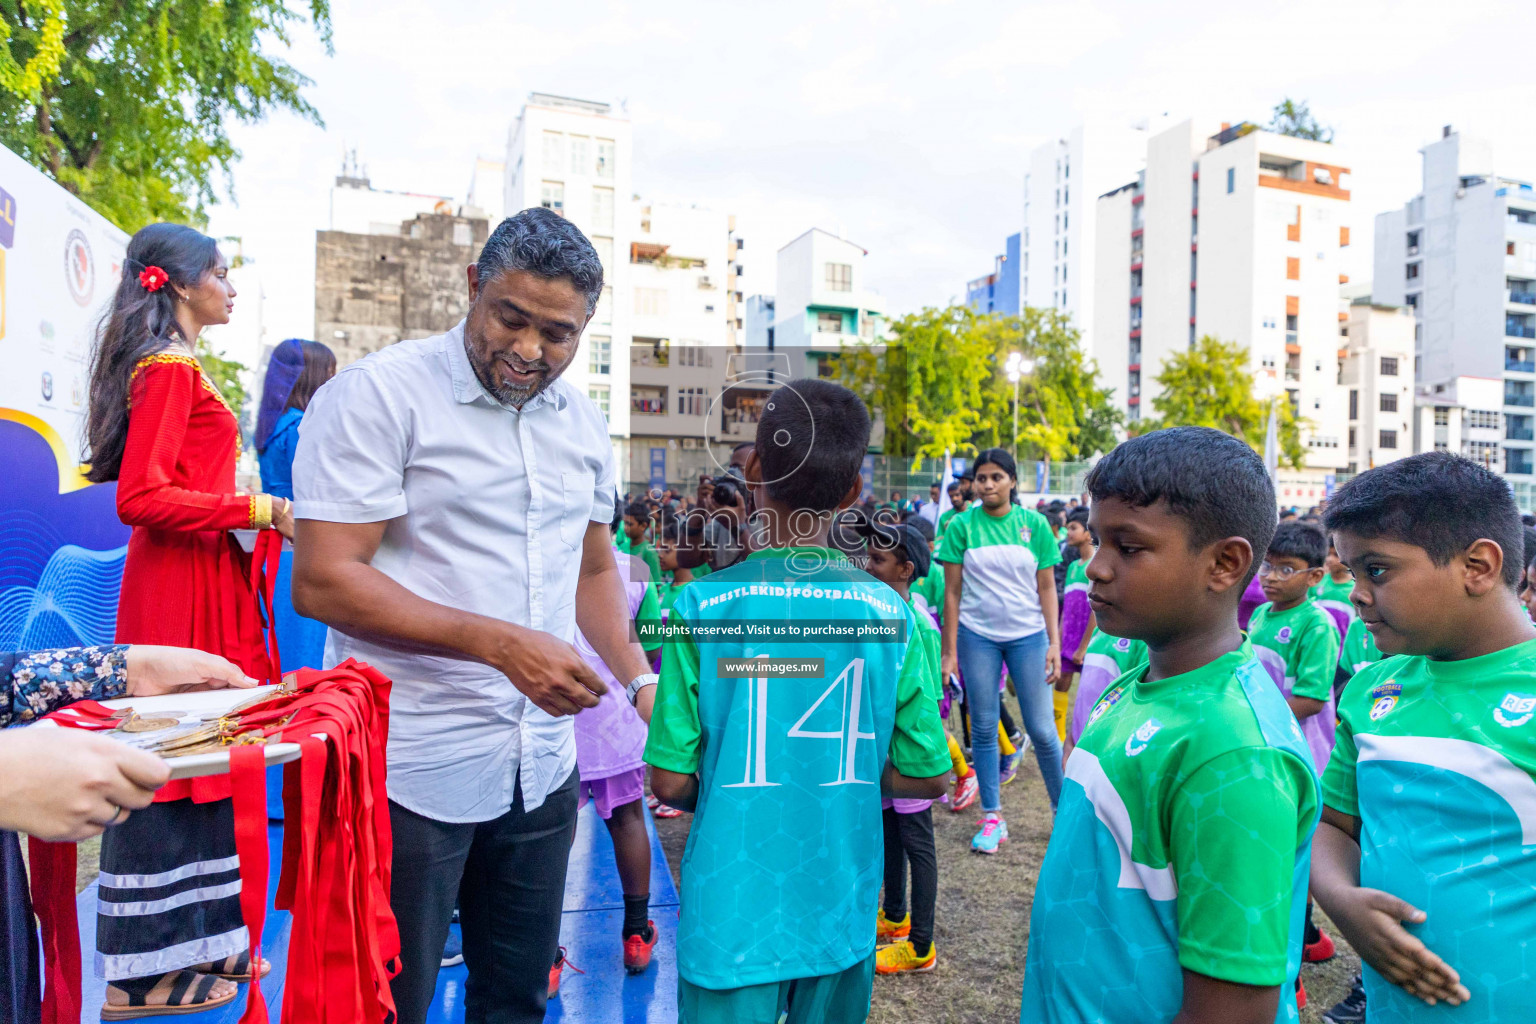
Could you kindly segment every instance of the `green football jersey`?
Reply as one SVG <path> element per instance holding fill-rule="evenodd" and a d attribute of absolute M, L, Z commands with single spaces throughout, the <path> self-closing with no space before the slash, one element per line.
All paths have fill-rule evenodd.
<path fill-rule="evenodd" d="M 1367 666 L 1381 660 L 1383 656 L 1375 644 L 1374 639 L 1361 619 L 1356 618 L 1351 623 L 1342 643 L 1339 663 L 1346 677 L 1351 679 L 1361 670 Z"/>
<path fill-rule="evenodd" d="M 908 777 L 931 777 L 946 774 L 951 765 L 932 683 L 937 673 L 911 610 L 892 589 L 856 568 L 840 553 L 826 548 L 765 549 L 684 588 L 676 597 L 668 629 L 684 624 L 689 632 L 666 643 L 644 760 L 656 768 L 699 775 L 699 797 L 681 867 L 681 914 L 676 948 L 679 975 L 694 985 L 714 990 L 841 972 L 871 955 L 883 861 L 880 776 L 887 761 Z M 718 630 L 786 621 L 807 629 L 833 623 L 893 623 L 901 628 L 895 643 L 828 637 L 813 639 L 720 638 Z M 823 660 L 819 678 L 734 678 L 731 664 L 762 657 Z"/>
<path fill-rule="evenodd" d="M 1430 1007 L 1365 967 L 1369 1020 L 1420 1024 L 1451 1020 L 1473 1024 L 1536 1020 L 1536 707 L 1536 639 L 1481 657 L 1451 662 L 1406 656 L 1391 657 L 1361 669 L 1345 690 L 1340 708 L 1339 742 L 1322 783 L 1325 803 L 1360 820 L 1360 884 L 1391 893 L 1425 912 L 1425 922 L 1403 925 L 1459 973 L 1472 998 L 1460 1007 Z"/>
<path fill-rule="evenodd" d="M 953 518 L 934 555 L 937 560 L 962 566 L 962 591 L 960 601 L 960 625 L 993 641 L 1010 641 L 1042 631 L 1045 625 L 1039 602 L 1037 571 L 1054 567 L 1061 561 L 1061 552 L 1044 515 L 1013 504 L 1003 516 L 992 516 L 979 504 Z"/>
<path fill-rule="evenodd" d="M 1346 624 L 1354 620 L 1357 616 L 1350 599 L 1354 584 L 1353 578 L 1348 576 L 1341 582 L 1334 580 L 1331 575 L 1325 572 L 1321 582 L 1310 589 L 1309 596 L 1326 610 Z"/>
<path fill-rule="evenodd" d="M 617 545 L 621 551 L 643 561 L 649 570 L 651 583 L 659 583 L 663 579 L 659 564 L 659 560 L 654 547 L 642 538 L 639 542 L 631 542 L 626 534 L 621 530 L 618 535 Z"/>
<path fill-rule="evenodd" d="M 931 561 L 929 573 L 910 587 L 917 609 L 927 612 L 931 611 L 932 617 L 942 621 L 943 614 L 945 587 L 944 564 L 936 559 Z"/>
<path fill-rule="evenodd" d="M 1142 1024 L 1173 1019 L 1183 1002 L 1182 968 L 1232 983 L 1282 988 L 1276 1022 L 1297 1021 L 1294 986 L 1300 965 L 1311 843 L 1320 808 L 1318 785 L 1299 726 L 1247 642 L 1241 648 L 1189 673 L 1149 682 L 1145 665 L 1122 677 L 1102 697 L 1067 764 L 1060 808 L 1036 886 L 1020 1020 L 1026 1024 Z"/>
<path fill-rule="evenodd" d="M 1256 654 L 1284 695 L 1308 698 L 1324 703 L 1322 710 L 1301 723 L 1319 774 L 1324 770 L 1334 743 L 1335 715 L 1333 683 L 1339 655 L 1340 637 L 1330 614 L 1308 597 L 1291 609 L 1276 613 L 1269 602 L 1256 609 L 1249 623 L 1248 635 Z"/>
<path fill-rule="evenodd" d="M 935 530 L 935 539 L 941 539 L 951 521 L 965 510 L 956 511 L 952 506 L 940 514 L 938 518 Z"/>

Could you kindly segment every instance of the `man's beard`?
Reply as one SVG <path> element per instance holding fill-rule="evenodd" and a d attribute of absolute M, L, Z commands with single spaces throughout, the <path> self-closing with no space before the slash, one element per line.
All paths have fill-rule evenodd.
<path fill-rule="evenodd" d="M 495 372 L 496 357 L 486 360 L 481 358 L 466 333 L 465 342 L 466 355 L 479 381 L 487 392 L 501 404 L 519 409 L 529 400 L 547 388 L 554 378 L 547 363 L 542 361 L 530 365 L 528 369 L 542 372 L 542 376 L 532 383 L 521 385 L 504 382 Z"/>

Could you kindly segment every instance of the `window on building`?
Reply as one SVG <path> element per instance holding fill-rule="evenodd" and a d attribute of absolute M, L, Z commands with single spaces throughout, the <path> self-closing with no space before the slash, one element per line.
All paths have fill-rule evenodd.
<path fill-rule="evenodd" d="M 1449 425 L 1449 409 L 1445 407 L 1434 407 L 1433 418 L 1434 426 L 1444 427 Z"/>
<path fill-rule="evenodd" d="M 1349 412 L 1348 417 L 1351 421 L 1359 419 L 1358 412 L 1358 390 L 1351 389 L 1349 392 Z"/>
<path fill-rule="evenodd" d="M 594 374 L 607 374 L 611 372 L 611 336 L 605 335 L 589 335 L 588 339 L 590 372 Z"/>
<path fill-rule="evenodd" d="M 1410 256 L 1417 255 L 1420 244 L 1420 231 L 1414 230 L 1406 232 L 1406 240 L 1407 254 Z"/>
<path fill-rule="evenodd" d="M 596 142 L 596 176 L 601 179 L 613 179 L 615 171 L 615 144 L 613 140 L 599 139 Z"/>
<path fill-rule="evenodd" d="M 606 385 L 589 385 L 588 392 L 589 397 L 602 413 L 606 421 L 610 413 L 610 388 Z"/>
<path fill-rule="evenodd" d="M 592 189 L 592 230 L 611 233 L 614 229 L 614 192 L 612 188 L 596 187 Z"/>
<path fill-rule="evenodd" d="M 594 312 L 595 323 L 607 325 L 612 323 L 612 311 L 613 303 L 611 286 L 605 286 L 600 295 L 597 306 Z"/>
<path fill-rule="evenodd" d="M 1381 376 L 1394 376 L 1398 375 L 1398 359 L 1394 357 L 1386 357 L 1384 356 L 1380 358 L 1379 371 Z"/>
<path fill-rule="evenodd" d="M 852 268 L 851 264 L 829 262 L 825 266 L 825 276 L 826 286 L 830 291 L 848 292 L 852 290 Z"/>
<path fill-rule="evenodd" d="M 564 187 L 562 182 L 554 181 L 543 181 L 541 191 L 541 203 L 543 207 L 564 215 Z"/>
<path fill-rule="evenodd" d="M 706 414 L 708 409 L 707 390 L 703 387 L 687 387 L 678 389 L 676 407 L 678 415 L 695 416 L 701 416 Z"/>
<path fill-rule="evenodd" d="M 592 244 L 606 273 L 612 274 L 613 264 L 613 239 L 610 237 L 594 236 L 591 239 Z"/>
<path fill-rule="evenodd" d="M 547 173 L 561 173 L 565 166 L 563 148 L 563 136 L 560 132 L 544 131 L 542 137 L 542 165 Z"/>
<path fill-rule="evenodd" d="M 1384 393 L 1379 396 L 1379 411 L 1384 412 L 1398 412 L 1398 395 L 1395 393 Z"/>
<path fill-rule="evenodd" d="M 1233 194 L 1235 187 L 1235 168 L 1229 167 L 1226 171 L 1226 193 Z"/>
<path fill-rule="evenodd" d="M 636 287 L 634 291 L 635 311 L 636 315 L 653 316 L 667 316 L 669 311 L 668 292 L 664 289 L 640 287 Z"/>
<path fill-rule="evenodd" d="M 1420 300 L 1420 293 L 1411 293 L 1406 296 L 1406 304 L 1416 311 Z"/>
<path fill-rule="evenodd" d="M 1379 431 L 1379 447 L 1383 449 L 1396 449 L 1397 445 L 1397 430 L 1383 429 Z"/>
<path fill-rule="evenodd" d="M 1407 264 L 1406 271 L 1406 280 L 1414 280 L 1420 277 L 1421 270 L 1421 264 L 1417 262 Z"/>
<path fill-rule="evenodd" d="M 590 175 L 592 170 L 590 139 L 584 136 L 569 136 L 571 177 L 582 177 Z"/>
<path fill-rule="evenodd" d="M 1348 445 L 1351 450 L 1357 447 L 1357 428 L 1353 426 L 1348 428 Z"/>
<path fill-rule="evenodd" d="M 843 317 L 841 313 L 822 311 L 817 313 L 817 333 L 841 333 L 843 329 Z"/>

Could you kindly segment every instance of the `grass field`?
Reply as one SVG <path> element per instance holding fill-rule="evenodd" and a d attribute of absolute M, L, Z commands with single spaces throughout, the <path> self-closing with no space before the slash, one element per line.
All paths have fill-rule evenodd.
<path fill-rule="evenodd" d="M 977 827 L 975 806 L 957 815 L 936 804 L 934 812 L 940 874 L 935 936 L 938 958 L 936 970 L 926 974 L 876 978 L 871 1024 L 1010 1024 L 1018 1020 L 1031 904 L 1036 878 L 1049 836 L 1051 816 L 1040 776 L 1031 756 L 1026 757 L 1016 780 L 1001 791 L 1011 839 L 995 856 L 970 854 L 969 842 Z M 1318 922 L 1333 934 L 1341 952 L 1331 962 L 1303 967 L 1303 981 L 1309 993 L 1309 1006 L 1302 1013 L 1303 1024 L 1319 1022 L 1321 1012 L 1343 997 L 1358 966 L 1358 959 L 1319 912 Z M 691 816 L 655 822 L 676 880 Z"/>

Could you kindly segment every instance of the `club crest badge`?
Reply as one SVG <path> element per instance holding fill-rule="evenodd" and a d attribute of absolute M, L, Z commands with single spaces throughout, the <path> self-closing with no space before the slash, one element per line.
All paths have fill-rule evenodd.
<path fill-rule="evenodd" d="M 1519 727 L 1528 723 L 1536 716 L 1536 697 L 1509 691 L 1494 710 L 1495 721 L 1500 725 L 1507 728 Z"/>
<path fill-rule="evenodd" d="M 1282 643 L 1289 643 L 1293 635 L 1293 629 L 1289 626 L 1285 626 L 1280 628 L 1276 635 L 1278 642 Z"/>
<path fill-rule="evenodd" d="M 1030 543 L 1032 536 L 1032 532 L 1027 524 L 1020 527 L 1020 539 L 1026 544 Z"/>
<path fill-rule="evenodd" d="M 1092 725 L 1118 702 L 1125 693 L 1125 687 L 1119 687 L 1104 694 L 1094 706 L 1088 720 L 1088 725 Z"/>
<path fill-rule="evenodd" d="M 1378 721 L 1394 709 L 1399 699 L 1397 695 L 1388 695 L 1376 699 L 1369 712 L 1369 718 L 1373 721 Z"/>
<path fill-rule="evenodd" d="M 1162 723 L 1155 718 L 1150 718 L 1141 725 L 1127 740 L 1125 746 L 1126 755 L 1133 757 L 1138 756 L 1146 750 L 1150 742 L 1162 727 Z"/>
<path fill-rule="evenodd" d="M 1129 651 L 1131 646 L 1132 641 L 1127 638 L 1121 638 L 1116 640 L 1113 646 L 1115 650 L 1124 653 Z"/>

